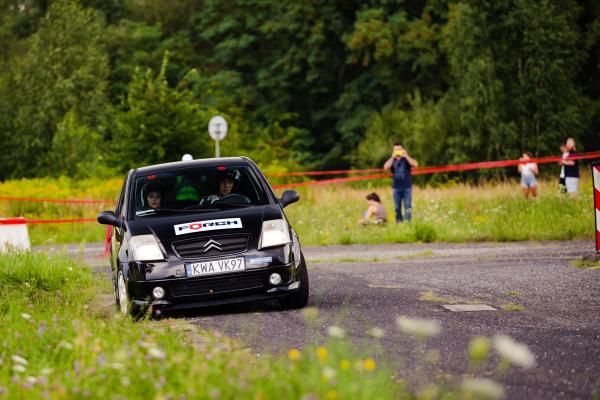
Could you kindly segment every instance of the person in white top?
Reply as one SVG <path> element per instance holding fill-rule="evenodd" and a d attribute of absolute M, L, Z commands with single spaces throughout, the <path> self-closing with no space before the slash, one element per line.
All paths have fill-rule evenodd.
<path fill-rule="evenodd" d="M 560 146 L 561 156 L 561 162 L 558 163 L 561 165 L 561 169 L 559 177 L 559 184 L 558 188 L 560 193 L 562 194 L 567 193 L 564 165 L 562 165 L 562 160 L 566 160 L 568 158 L 569 154 L 569 153 L 566 146 L 564 144 Z"/>
<path fill-rule="evenodd" d="M 530 193 L 534 198 L 537 197 L 537 184 L 535 176 L 539 174 L 537 163 L 533 162 L 529 162 L 533 155 L 529 152 L 524 152 L 522 157 L 519 159 L 521 162 L 518 166 L 518 170 L 521 175 L 521 185 L 523 189 L 523 193 L 526 199 L 528 198 Z"/>

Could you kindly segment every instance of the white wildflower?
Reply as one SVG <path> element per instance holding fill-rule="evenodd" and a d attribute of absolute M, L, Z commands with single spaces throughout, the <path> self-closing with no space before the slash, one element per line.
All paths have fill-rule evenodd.
<path fill-rule="evenodd" d="M 30 320 L 32 318 L 30 314 L 26 313 L 21 313 L 21 317 L 26 320 Z"/>
<path fill-rule="evenodd" d="M 345 330 L 342 328 L 334 325 L 327 327 L 327 332 L 329 336 L 337 338 L 343 338 L 345 335 Z"/>
<path fill-rule="evenodd" d="M 53 369 L 51 368 L 43 368 L 40 372 L 41 374 L 46 376 L 51 374 L 53 373 Z"/>
<path fill-rule="evenodd" d="M 504 390 L 503 386 L 498 383 L 488 379 L 482 378 L 465 378 L 463 381 L 461 386 L 463 391 L 469 394 L 474 395 L 474 397 L 479 398 L 500 399 L 504 397 Z"/>
<path fill-rule="evenodd" d="M 336 370 L 328 366 L 323 367 L 322 376 L 325 380 L 329 381 L 333 380 L 336 376 Z"/>
<path fill-rule="evenodd" d="M 527 369 L 535 367 L 536 363 L 534 355 L 525 344 L 519 343 L 507 336 L 503 335 L 496 335 L 493 340 L 494 346 L 499 355 L 513 364 L 521 367 Z"/>
<path fill-rule="evenodd" d="M 122 370 L 124 369 L 124 365 L 123 364 L 118 362 L 113 362 L 115 363 L 110 363 L 106 364 L 107 366 L 116 370 Z"/>
<path fill-rule="evenodd" d="M 153 348 L 155 347 L 148 349 L 148 354 L 153 358 L 162 360 L 165 359 L 166 355 L 165 352 L 157 348 Z"/>
<path fill-rule="evenodd" d="M 12 367 L 12 370 L 16 372 L 21 373 L 25 372 L 26 370 L 25 366 L 20 364 L 17 364 Z"/>
<path fill-rule="evenodd" d="M 61 341 L 58 343 L 58 347 L 61 348 L 63 348 L 69 350 L 73 349 L 73 345 L 70 343 L 65 341 Z"/>
<path fill-rule="evenodd" d="M 35 377 L 31 376 L 27 376 L 26 378 L 26 382 L 31 383 L 29 384 L 34 384 L 38 381 L 37 380 Z"/>
<path fill-rule="evenodd" d="M 384 337 L 385 335 L 385 334 L 384 330 L 378 327 L 374 327 L 368 331 L 368 334 L 374 338 L 375 338 L 379 339 Z"/>
<path fill-rule="evenodd" d="M 17 364 L 24 365 L 28 365 L 28 361 L 24 358 L 20 356 L 16 355 L 13 355 L 11 358 L 14 363 Z"/>
<path fill-rule="evenodd" d="M 422 338 L 425 337 L 429 337 L 438 335 L 441 330 L 441 326 L 439 321 L 422 319 L 410 318 L 404 316 L 400 316 L 396 318 L 396 323 L 398 327 L 402 332 Z"/>

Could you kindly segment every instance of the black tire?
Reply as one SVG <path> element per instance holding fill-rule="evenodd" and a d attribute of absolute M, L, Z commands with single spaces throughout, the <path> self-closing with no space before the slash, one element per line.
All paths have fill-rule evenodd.
<path fill-rule="evenodd" d="M 126 283 L 125 283 L 123 271 L 119 269 L 117 277 L 116 295 L 117 301 L 117 310 L 121 315 L 130 317 L 136 320 L 142 317 L 146 310 L 141 308 L 134 305 L 130 298 Z"/>
<path fill-rule="evenodd" d="M 307 269 L 305 261 L 303 255 L 301 259 L 300 272 L 300 287 L 298 292 L 288 295 L 286 297 L 279 299 L 280 306 L 284 309 L 299 309 L 304 307 L 307 305 L 309 297 L 309 281 Z"/>
<path fill-rule="evenodd" d="M 113 286 L 113 295 L 115 304 L 115 308 L 118 312 L 120 308 L 118 291 L 117 284 L 117 282 L 115 277 L 111 272 L 112 277 L 111 278 Z"/>
<path fill-rule="evenodd" d="M 126 316 L 131 315 L 131 302 L 128 294 L 123 272 L 119 269 L 117 277 L 117 285 L 116 290 L 117 288 L 116 296 L 118 300 L 117 306 L 119 311 L 121 315 Z"/>

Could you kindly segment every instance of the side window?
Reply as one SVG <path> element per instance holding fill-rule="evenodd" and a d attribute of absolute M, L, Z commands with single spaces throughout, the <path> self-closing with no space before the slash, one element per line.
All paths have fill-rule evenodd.
<path fill-rule="evenodd" d="M 121 189 L 118 199 L 115 211 L 115 214 L 119 215 L 122 208 L 124 194 L 125 182 L 124 182 Z"/>
<path fill-rule="evenodd" d="M 127 210 L 128 204 L 127 198 L 127 194 L 129 190 L 129 186 L 131 181 L 130 176 L 131 178 L 131 174 L 129 174 L 125 181 L 123 188 L 123 192 L 122 205 L 119 215 L 120 215 L 124 221 Z"/>
<path fill-rule="evenodd" d="M 115 211 L 116 215 L 123 217 L 125 208 L 124 205 L 126 189 L 127 184 L 128 180 L 128 176 L 127 176 L 124 181 L 121 189 L 117 204 Z"/>

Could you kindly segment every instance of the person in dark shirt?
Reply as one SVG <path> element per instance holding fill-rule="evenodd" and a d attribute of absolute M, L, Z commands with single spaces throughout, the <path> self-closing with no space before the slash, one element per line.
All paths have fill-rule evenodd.
<path fill-rule="evenodd" d="M 565 182 L 566 187 L 569 194 L 573 197 L 577 197 L 578 195 L 579 169 L 578 160 L 572 160 L 571 158 L 577 154 L 575 140 L 572 138 L 568 138 L 566 142 L 566 146 L 568 153 L 568 157 L 561 160 L 561 164 L 564 166 Z"/>
<path fill-rule="evenodd" d="M 418 162 L 414 159 L 410 157 L 404 147 L 399 143 L 394 143 L 391 157 L 386 161 L 383 167 L 386 170 L 391 170 L 393 177 L 393 196 L 395 205 L 396 223 L 402 222 L 403 220 L 410 221 L 412 216 L 412 196 L 411 192 L 412 188 L 412 183 L 411 168 L 418 166 Z M 405 213 L 403 218 L 401 207 L 404 202 L 404 207 Z"/>

